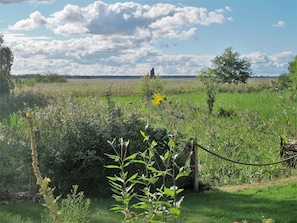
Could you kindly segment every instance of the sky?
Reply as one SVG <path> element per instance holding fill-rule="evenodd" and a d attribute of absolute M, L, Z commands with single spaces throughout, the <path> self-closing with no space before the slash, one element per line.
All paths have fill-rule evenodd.
<path fill-rule="evenodd" d="M 252 64 L 251 68 L 254 76 L 277 76 L 287 72 L 289 62 L 293 61 L 297 53 L 297 0 L 165 0 L 161 1 L 153 0 L 118 1 L 110 0 L 99 1 L 85 0 L 0 0 L 0 34 L 4 34 L 4 44 L 10 48 L 15 56 L 11 74 L 15 75 L 56 73 L 62 75 L 146 75 L 153 66 L 157 75 L 190 75 L 197 76 L 201 70 L 211 66 L 211 61 L 214 57 L 222 54 L 226 48 L 231 47 L 243 58 L 249 59 Z"/>

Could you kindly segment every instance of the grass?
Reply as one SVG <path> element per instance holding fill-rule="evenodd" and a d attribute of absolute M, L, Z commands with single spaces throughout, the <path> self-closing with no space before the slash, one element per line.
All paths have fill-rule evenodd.
<path fill-rule="evenodd" d="M 221 90 L 217 95 L 213 115 L 207 114 L 206 97 L 196 79 L 172 79 L 164 80 L 167 99 L 161 107 L 152 106 L 143 102 L 137 92 L 138 79 L 129 80 L 98 79 L 94 80 L 70 80 L 66 83 L 50 84 L 38 84 L 17 89 L 16 96 L 29 92 L 42 93 L 48 96 L 52 95 L 49 107 L 55 107 L 69 96 L 82 101 L 81 106 L 84 100 L 105 100 L 104 95 L 111 90 L 112 100 L 121 105 L 121 109 L 126 114 L 134 112 L 141 115 L 151 125 L 163 127 L 165 122 L 176 121 L 178 130 L 190 136 L 196 136 L 200 144 L 226 157 L 236 160 L 257 163 L 279 161 L 279 136 L 287 135 L 292 138 L 297 136 L 296 100 L 289 100 L 287 91 L 275 91 L 271 89 L 258 92 L 250 92 L 247 86 L 244 93 L 232 93 L 228 90 L 228 86 L 223 86 Z M 215 223 L 240 222 L 245 219 L 249 222 L 261 222 L 262 215 L 282 223 L 297 222 L 297 217 L 294 211 L 297 202 L 296 191 L 297 183 L 290 183 L 286 185 L 256 188 L 238 191 L 209 191 L 199 194 L 193 194 L 187 193 L 183 204 L 181 222 L 198 223 Z M 279 166 L 259 167 L 239 166 L 228 163 L 201 151 L 199 155 L 202 167 L 200 174 L 201 179 L 216 185 L 233 184 L 240 184 L 257 180 L 266 180 L 284 176 L 288 173 L 288 169 Z M 39 204 L 27 203 L 21 204 L 0 205 L 0 223 L 40 222 L 40 214 L 44 208 Z M 110 199 L 93 199 L 91 203 L 91 223 L 101 222 L 114 223 L 121 221 L 121 215 L 112 213 L 108 210 L 114 201 Z M 13 123 L 19 117 L 16 112 L 19 105 L 14 109 L 7 105 L 9 127 L 11 128 L 12 135 L 16 135 L 14 127 L 21 127 L 19 122 Z M 34 101 L 42 101 L 31 105 L 24 103 L 21 97 L 19 101 L 26 107 L 32 107 L 36 109 L 42 109 L 44 100 L 34 97 Z M 218 117 L 217 112 L 221 109 L 228 111 L 234 111 L 235 117 Z M 236 92 L 240 92 L 240 86 L 231 86 Z M 255 179 L 254 173 L 260 174 L 261 179 Z M 60 119 L 69 113 L 62 111 Z M 90 114 L 93 109 L 86 111 Z M 265 84 L 263 80 L 258 84 Z M 47 126 L 43 126 L 45 131 Z M 26 221 L 29 217 L 31 221 Z"/>
<path fill-rule="evenodd" d="M 43 92 L 43 94 L 50 95 L 78 96 L 82 97 L 89 96 L 104 96 L 109 90 L 113 95 L 122 96 L 129 96 L 138 94 L 138 86 L 141 81 L 141 78 L 116 79 L 110 78 L 99 78 L 97 79 L 69 79 L 64 83 L 56 83 L 52 84 L 48 83 L 36 83 L 32 85 L 24 84 L 15 89 L 15 93 L 21 93 L 25 92 L 36 93 Z M 164 93 L 169 94 L 173 94 L 190 93 L 202 91 L 203 87 L 202 83 L 198 81 L 198 78 L 194 77 L 192 78 L 176 78 L 160 79 L 164 85 Z M 269 86 L 269 78 L 252 78 L 248 81 L 248 85 L 239 85 L 236 87 L 238 92 L 246 89 L 251 86 L 255 87 L 264 85 Z M 230 87 L 229 85 L 221 86 L 221 91 L 229 91 Z"/>
<path fill-rule="evenodd" d="M 243 219 L 253 223 L 257 222 L 261 222 L 262 216 L 273 219 L 277 222 L 287 223 L 291 222 L 292 223 L 297 221 L 297 212 L 295 211 L 297 198 L 296 189 L 296 182 L 285 186 L 276 186 L 264 188 L 254 188 L 246 190 L 229 193 L 230 192 L 215 191 L 211 191 L 200 194 L 195 194 L 190 196 L 186 196 L 183 213 L 187 218 L 186 222 L 193 223 L 214 223 L 241 222 Z M 197 213 L 193 217 L 191 213 Z"/>
<path fill-rule="evenodd" d="M 202 193 L 186 193 L 184 202 L 182 208 L 182 214 L 179 222 L 190 223 L 232 223 L 238 221 L 246 220 L 250 223 L 262 222 L 262 217 L 271 218 L 280 223 L 292 223 L 297 222 L 297 214 L 296 210 L 297 196 L 296 190 L 297 186 L 297 182 L 290 182 L 282 185 L 276 185 L 261 187 L 257 187 L 230 192 L 220 190 L 206 191 Z M 36 223 L 40 223 L 40 214 L 44 208 L 40 204 L 27 203 L 23 204 L 12 204 L 0 206 L 0 223 L 7 223 L 12 222 L 12 217 L 18 215 L 24 220 L 31 218 L 29 222 Z M 109 209 L 114 201 L 110 199 L 104 199 L 98 200 L 94 199 L 91 201 L 90 214 L 91 219 L 90 223 L 117 223 L 121 221 L 121 215 L 113 213 Z"/>

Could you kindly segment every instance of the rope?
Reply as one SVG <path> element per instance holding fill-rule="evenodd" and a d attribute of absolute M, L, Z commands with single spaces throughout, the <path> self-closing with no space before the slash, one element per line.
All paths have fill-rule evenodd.
<path fill-rule="evenodd" d="M 217 157 L 230 162 L 243 165 L 256 166 L 265 166 L 279 164 L 285 162 L 294 158 L 297 157 L 297 154 L 290 157 L 276 162 L 266 163 L 248 163 L 232 160 L 215 153 L 198 144 L 197 142 L 196 145 L 205 151 Z"/>

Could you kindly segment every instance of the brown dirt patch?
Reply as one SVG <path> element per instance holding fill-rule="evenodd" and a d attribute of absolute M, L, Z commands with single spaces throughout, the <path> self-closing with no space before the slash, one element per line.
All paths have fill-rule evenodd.
<path fill-rule="evenodd" d="M 290 183 L 297 183 L 297 177 L 289 177 L 291 178 L 286 178 L 274 181 L 267 181 L 258 183 L 246 184 L 240 185 L 224 186 L 217 188 L 220 190 L 226 192 L 235 192 L 241 190 L 252 188 L 258 188 L 271 186 L 276 185 L 282 185 Z"/>

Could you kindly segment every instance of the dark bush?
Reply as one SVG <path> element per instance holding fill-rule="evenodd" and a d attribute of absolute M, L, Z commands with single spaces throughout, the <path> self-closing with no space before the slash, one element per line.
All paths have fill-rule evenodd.
<path fill-rule="evenodd" d="M 125 116 L 121 108 L 112 101 L 111 97 L 107 97 L 107 104 L 103 104 L 102 100 L 97 99 L 81 101 L 72 98 L 64 99 L 61 103 L 57 103 L 53 106 L 49 106 L 45 109 L 40 110 L 36 115 L 37 124 L 41 134 L 41 140 L 38 142 L 40 154 L 40 166 L 44 175 L 51 178 L 57 193 L 66 194 L 72 187 L 72 185 L 77 184 L 81 190 L 85 191 L 86 196 L 94 196 L 101 197 L 110 195 L 111 191 L 106 177 L 114 174 L 114 170 L 105 168 L 111 161 L 105 154 L 113 154 L 112 148 L 108 142 L 116 138 L 122 138 L 130 141 L 130 154 L 140 151 L 144 151 L 148 145 L 143 140 L 140 130 L 145 131 L 149 135 L 151 140 L 155 140 L 158 144 L 156 148 L 161 155 L 168 147 L 168 132 L 164 129 L 145 128 L 146 124 L 139 115 L 133 114 Z M 141 171 L 140 167 L 136 165 L 132 166 L 130 172 Z"/>
<path fill-rule="evenodd" d="M 277 86 L 281 89 L 287 89 L 292 86 L 292 81 L 289 74 L 283 74 L 279 76 L 278 79 Z"/>

